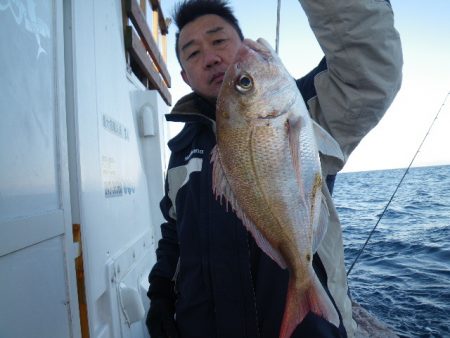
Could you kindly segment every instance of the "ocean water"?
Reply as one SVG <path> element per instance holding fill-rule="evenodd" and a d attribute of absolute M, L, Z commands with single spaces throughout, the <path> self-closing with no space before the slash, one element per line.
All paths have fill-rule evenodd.
<path fill-rule="evenodd" d="M 349 284 L 352 296 L 355 300 L 388 325 L 401 337 L 450 337 L 450 166 L 411 168 L 361 256 L 349 276 Z M 344 243 L 347 271 L 381 214 L 406 169 L 390 170 L 349 173 L 342 173 L 337 176 L 333 195 L 343 227 Z"/>

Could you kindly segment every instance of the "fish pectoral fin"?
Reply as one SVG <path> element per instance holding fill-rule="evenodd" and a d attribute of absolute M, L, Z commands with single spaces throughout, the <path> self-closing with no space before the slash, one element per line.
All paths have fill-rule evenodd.
<path fill-rule="evenodd" d="M 289 283 L 284 314 L 279 337 L 282 338 L 287 338 L 291 337 L 296 328 L 304 319 L 309 312 L 311 312 L 323 318 L 338 328 L 340 323 L 339 315 L 337 311 L 315 273 L 313 274 L 310 286 L 306 289 L 297 289 L 292 279 Z"/>
<path fill-rule="evenodd" d="M 339 145 L 335 139 L 323 128 L 312 119 L 313 128 L 317 145 L 319 152 L 326 156 L 333 157 L 338 161 L 340 168 L 344 165 L 345 158 Z"/>
<path fill-rule="evenodd" d="M 266 254 L 272 259 L 283 269 L 287 268 L 286 262 L 279 251 L 273 247 L 261 233 L 252 221 L 247 217 L 245 213 L 239 205 L 225 174 L 220 159 L 220 154 L 217 145 L 213 149 L 211 155 L 211 161 L 213 165 L 212 176 L 212 185 L 215 196 L 218 199 L 224 198 L 228 206 L 228 202 L 232 209 L 248 231 L 251 233 L 257 244 L 265 254 Z"/>
<path fill-rule="evenodd" d="M 313 220 L 313 235 L 312 250 L 314 254 L 316 252 L 326 233 L 328 224 L 329 212 L 328 206 L 325 199 L 325 196 L 321 193 L 322 196 L 320 200 L 320 204 L 318 212 L 314 213 L 315 217 Z"/>

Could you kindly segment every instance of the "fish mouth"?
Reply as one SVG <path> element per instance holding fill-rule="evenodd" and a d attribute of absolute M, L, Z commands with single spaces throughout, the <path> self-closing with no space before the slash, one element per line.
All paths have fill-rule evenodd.
<path fill-rule="evenodd" d="M 267 41 L 262 38 L 260 38 L 255 41 L 254 41 L 250 39 L 244 39 L 243 43 L 246 47 L 260 55 L 264 60 L 271 60 L 275 54 L 274 55 L 275 52 Z"/>

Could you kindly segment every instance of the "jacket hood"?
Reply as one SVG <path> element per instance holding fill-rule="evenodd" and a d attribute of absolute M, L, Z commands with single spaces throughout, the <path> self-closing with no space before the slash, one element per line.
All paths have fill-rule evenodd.
<path fill-rule="evenodd" d="M 215 105 L 193 92 L 181 98 L 175 105 L 170 114 L 165 115 L 167 121 L 172 122 L 184 122 L 185 124 L 183 129 L 173 138 L 168 143 L 169 149 L 172 151 L 178 151 L 189 145 L 203 126 L 207 126 L 215 132 Z"/>
<path fill-rule="evenodd" d="M 166 121 L 183 122 L 191 122 L 200 121 L 204 120 L 215 121 L 215 110 L 216 108 L 214 104 L 206 100 L 195 92 L 192 92 L 178 100 L 171 112 L 171 113 L 166 115 Z"/>

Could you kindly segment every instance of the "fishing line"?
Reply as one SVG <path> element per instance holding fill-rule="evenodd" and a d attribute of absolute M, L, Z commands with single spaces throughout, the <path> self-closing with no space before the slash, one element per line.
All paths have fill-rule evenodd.
<path fill-rule="evenodd" d="M 275 48 L 277 55 L 279 51 L 279 43 L 280 25 L 280 14 L 281 4 L 281 0 L 278 0 L 277 9 L 277 17 L 276 34 L 276 40 L 275 45 L 276 43 L 276 48 Z"/>
<path fill-rule="evenodd" d="M 416 158 L 421 148 L 429 134 L 443 107 L 445 106 L 447 98 L 450 94 L 450 92 L 448 92 L 444 100 L 437 113 L 424 137 L 412 159 L 401 178 L 389 200 L 386 205 L 383 211 L 379 217 L 375 225 L 369 235 L 367 239 L 359 251 L 357 255 L 349 269 L 347 273 L 347 277 L 350 274 L 353 268 L 369 241 L 371 237 L 392 201 L 399 188 L 412 165 Z"/>

